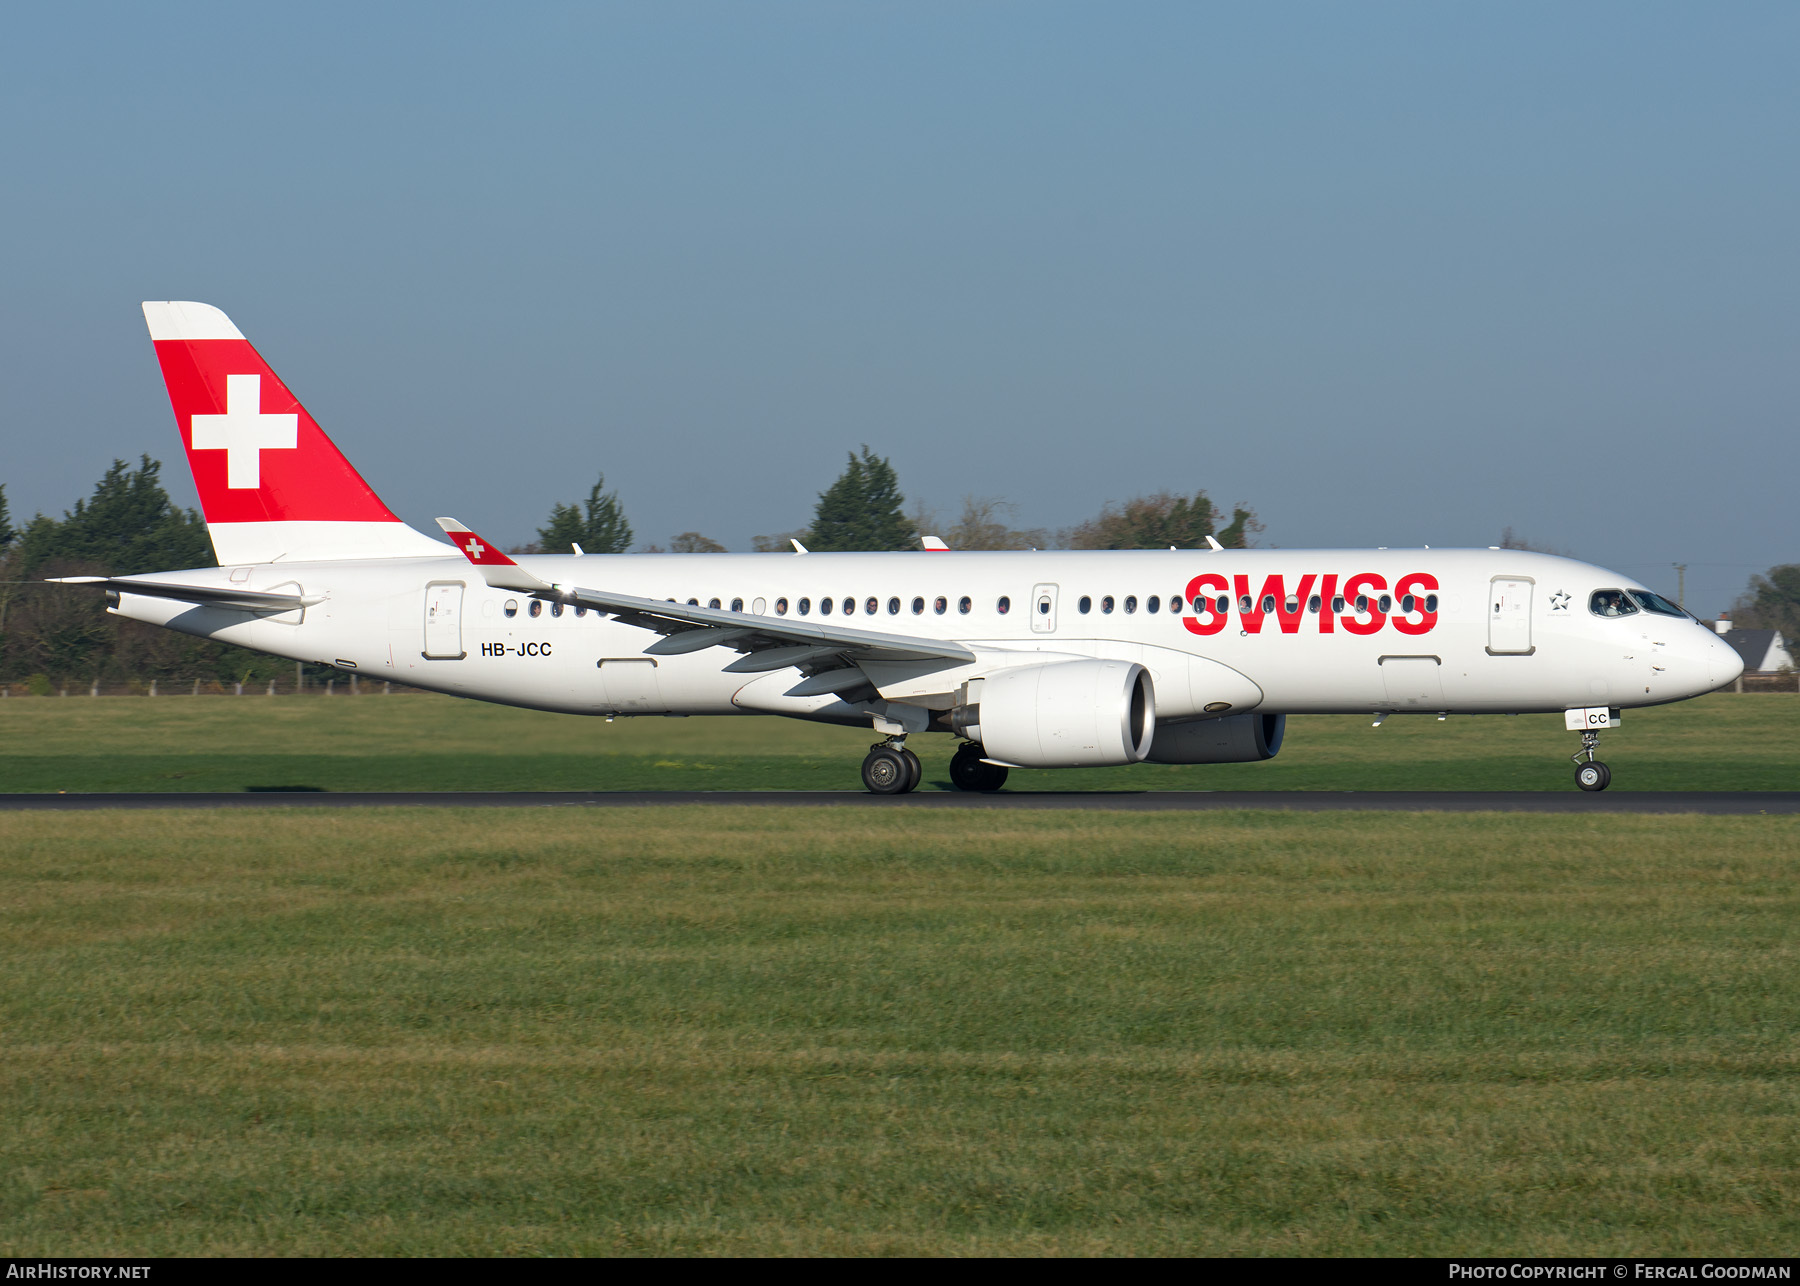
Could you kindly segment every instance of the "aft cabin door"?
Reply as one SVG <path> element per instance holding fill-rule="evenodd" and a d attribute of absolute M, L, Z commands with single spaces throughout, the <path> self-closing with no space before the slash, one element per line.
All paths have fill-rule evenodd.
<path fill-rule="evenodd" d="M 462 643 L 461 620 L 464 582 L 435 582 L 427 585 L 425 599 L 424 640 L 423 656 L 427 659 L 462 659 L 465 654 Z"/>
<path fill-rule="evenodd" d="M 1034 587 L 1031 603 L 1031 626 L 1033 631 L 1039 633 L 1054 633 L 1056 628 L 1056 610 L 1058 585 L 1053 584 L 1040 584 Z"/>
<path fill-rule="evenodd" d="M 1530 579 L 1497 577 L 1491 580 L 1488 619 L 1489 636 L 1487 649 L 1490 655 L 1529 655 L 1534 651 L 1531 621 L 1533 583 Z"/>

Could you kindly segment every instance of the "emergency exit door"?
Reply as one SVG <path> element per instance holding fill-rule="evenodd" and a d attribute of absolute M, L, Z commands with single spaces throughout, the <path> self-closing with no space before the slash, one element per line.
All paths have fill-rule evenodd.
<path fill-rule="evenodd" d="M 423 656 L 427 659 L 461 659 L 466 655 L 462 644 L 461 623 L 462 604 L 465 586 L 463 582 L 434 582 L 427 585 L 425 597 L 424 644 Z"/>
<path fill-rule="evenodd" d="M 1530 655 L 1534 650 L 1531 624 L 1533 583 L 1530 579 L 1495 577 L 1490 584 L 1487 650 L 1490 655 Z"/>
<path fill-rule="evenodd" d="M 1056 628 L 1056 607 L 1058 586 L 1054 584 L 1039 584 L 1034 587 L 1031 603 L 1031 627 L 1034 632 L 1043 633 L 1053 633 Z"/>

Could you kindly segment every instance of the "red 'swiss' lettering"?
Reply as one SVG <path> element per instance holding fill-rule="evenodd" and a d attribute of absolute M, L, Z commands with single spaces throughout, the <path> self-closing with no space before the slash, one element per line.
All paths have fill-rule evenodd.
<path fill-rule="evenodd" d="M 1311 573 L 1303 577 L 1289 608 L 1290 597 L 1286 591 L 1284 576 L 1267 575 L 1258 594 L 1252 598 L 1249 589 L 1249 577 L 1240 574 L 1234 577 L 1242 628 L 1249 633 L 1259 633 L 1266 614 L 1272 612 L 1276 615 L 1281 633 L 1297 634 L 1305 611 L 1305 598 L 1310 594 L 1316 575 Z"/>
<path fill-rule="evenodd" d="M 1341 617 L 1340 623 L 1345 631 L 1357 635 L 1371 635 L 1379 631 L 1386 622 L 1386 614 L 1379 609 L 1378 595 L 1387 588 L 1385 578 L 1375 573 L 1360 573 L 1348 579 L 1343 588 L 1349 611 Z M 1357 598 L 1366 598 L 1366 606 L 1358 608 Z M 1370 619 L 1365 622 L 1359 618 L 1366 614 Z"/>
<path fill-rule="evenodd" d="M 1243 634 L 1260 634 L 1265 620 L 1273 614 L 1282 634 L 1298 634 L 1312 608 L 1316 585 L 1318 634 L 1332 634 L 1340 630 L 1360 637 L 1376 634 L 1391 622 L 1399 633 L 1416 636 L 1432 631 L 1438 624 L 1437 577 L 1420 571 L 1400 577 L 1390 594 L 1385 576 L 1365 571 L 1344 579 L 1340 589 L 1338 574 L 1304 574 L 1290 594 L 1284 574 L 1266 575 L 1258 592 L 1252 593 L 1250 576 L 1236 573 L 1229 586 L 1224 575 L 1209 572 L 1192 578 L 1183 597 L 1194 615 L 1182 617 L 1182 624 L 1192 635 L 1211 636 L 1225 629 L 1234 610 Z M 1218 609 L 1218 600 L 1227 600 L 1230 612 Z"/>
<path fill-rule="evenodd" d="M 1196 576 L 1188 583 L 1184 597 L 1196 614 L 1182 617 L 1183 624 L 1188 631 L 1197 635 L 1212 635 L 1222 630 L 1227 624 L 1229 614 L 1217 612 L 1211 596 L 1228 592 L 1230 587 L 1222 575 L 1208 573 Z M 1199 616 L 1203 610 L 1206 614 L 1206 620 Z"/>
<path fill-rule="evenodd" d="M 1401 578 L 1394 587 L 1403 611 L 1392 616 L 1395 630 L 1408 635 L 1422 635 L 1436 626 L 1438 613 L 1433 610 L 1426 610 L 1425 595 L 1439 590 L 1439 583 L 1435 577 L 1426 573 L 1413 573 Z M 1411 610 L 1421 618 L 1417 621 L 1410 620 L 1404 606 L 1409 595 L 1415 600 Z"/>

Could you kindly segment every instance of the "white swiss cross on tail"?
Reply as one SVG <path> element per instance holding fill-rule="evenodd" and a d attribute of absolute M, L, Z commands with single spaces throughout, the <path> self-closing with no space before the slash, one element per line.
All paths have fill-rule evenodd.
<path fill-rule="evenodd" d="M 227 487 L 232 490 L 260 488 L 260 452 L 266 449 L 296 449 L 298 444 L 298 414 L 262 414 L 260 374 L 230 374 L 226 376 L 227 404 L 226 414 L 192 414 L 191 419 L 191 445 L 194 450 L 222 449 L 227 452 Z"/>

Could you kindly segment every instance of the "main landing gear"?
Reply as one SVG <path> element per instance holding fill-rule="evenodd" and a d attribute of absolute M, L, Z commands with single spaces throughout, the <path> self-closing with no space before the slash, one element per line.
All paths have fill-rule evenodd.
<path fill-rule="evenodd" d="M 873 745 L 862 766 L 862 778 L 866 788 L 872 793 L 883 795 L 908 793 L 916 789 L 922 780 L 922 765 L 917 755 L 905 747 L 903 737 Z"/>
<path fill-rule="evenodd" d="M 880 795 L 898 795 L 916 790 L 922 779 L 922 766 L 916 754 L 905 747 L 903 738 L 896 737 L 872 746 L 862 765 L 862 778 L 867 791 Z M 1002 788 L 1009 774 L 1008 768 L 983 761 L 983 749 L 975 743 L 964 743 L 957 751 L 950 762 L 950 777 L 960 790 L 976 792 L 993 792 Z"/>
<path fill-rule="evenodd" d="M 991 792 L 1000 790 L 1010 773 L 1008 768 L 983 761 L 983 749 L 975 743 L 964 743 L 956 752 L 950 764 L 950 775 L 953 783 L 961 790 L 975 792 Z"/>
<path fill-rule="evenodd" d="M 1597 792 L 1606 789 L 1611 779 L 1610 768 L 1595 758 L 1599 740 L 1599 733 L 1591 728 L 1581 732 L 1583 749 L 1572 757 L 1577 766 L 1575 775 L 1578 786 L 1584 791 Z"/>

